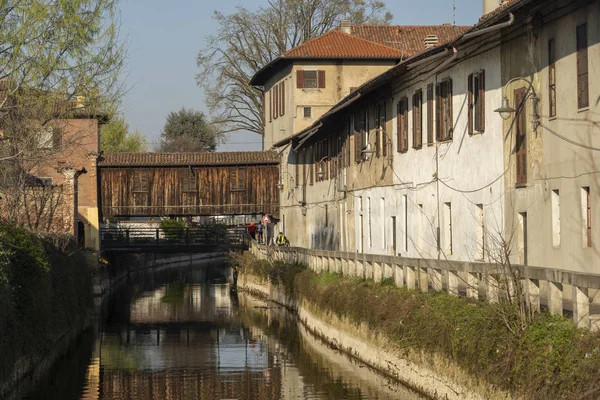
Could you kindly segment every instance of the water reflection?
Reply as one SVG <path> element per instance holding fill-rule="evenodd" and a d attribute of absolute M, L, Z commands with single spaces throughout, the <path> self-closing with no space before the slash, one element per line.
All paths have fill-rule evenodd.
<path fill-rule="evenodd" d="M 205 272 L 194 271 L 152 277 L 148 280 L 131 286 L 116 298 L 109 309 L 106 322 L 97 337 L 82 341 L 45 385 L 41 385 L 33 396 L 37 398 L 70 398 L 93 399 L 278 399 L 412 399 L 420 397 L 332 350 L 299 327 L 289 313 L 246 295 L 231 293 L 227 284 L 200 284 L 205 278 Z M 90 360 L 79 364 L 79 382 L 74 381 L 76 374 L 61 372 L 71 364 L 71 357 Z"/>

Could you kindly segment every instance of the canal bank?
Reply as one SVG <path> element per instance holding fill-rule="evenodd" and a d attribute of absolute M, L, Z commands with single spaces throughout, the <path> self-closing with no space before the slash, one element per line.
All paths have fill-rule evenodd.
<path fill-rule="evenodd" d="M 117 274 L 111 275 L 104 271 L 97 271 L 90 277 L 91 271 L 82 251 L 67 247 L 60 249 L 37 237 L 20 230 L 13 230 L 9 233 L 17 236 L 21 243 L 32 244 L 32 248 L 25 246 L 18 252 L 13 253 L 14 262 L 20 261 L 19 266 L 31 268 L 28 285 L 20 284 L 18 290 L 12 289 L 13 294 L 29 290 L 28 286 L 43 290 L 35 296 L 47 295 L 45 300 L 29 300 L 31 310 L 29 323 L 38 328 L 25 332 L 13 332 L 12 337 L 26 336 L 31 342 L 30 346 L 19 345 L 7 335 L 1 335 L 5 369 L 0 380 L 0 398 L 13 399 L 21 398 L 49 374 L 53 367 L 64 355 L 75 341 L 88 330 L 97 332 L 102 323 L 102 319 L 107 303 L 119 289 L 143 275 L 185 267 L 200 267 L 225 261 L 226 253 L 179 254 L 134 258 L 130 258 L 128 268 L 121 268 Z M 1 330 L 18 329 L 19 321 L 12 322 L 6 317 L 12 309 L 25 308 L 26 296 L 13 296 L 16 301 L 9 302 L 9 296 L 0 296 L 4 314 L 0 313 Z M 5 286 L 0 295 L 10 293 L 5 282 L 0 281 Z M 12 353 L 6 349 L 11 349 L 14 355 L 10 358 L 5 356 Z M 5 273 L 9 269 L 7 264 L 1 272 Z M 62 318 L 61 322 L 50 322 Z M 62 317 L 61 312 L 68 315 Z"/>
<path fill-rule="evenodd" d="M 107 306 L 100 330 L 92 337 L 85 335 L 54 368 L 48 379 L 33 390 L 29 398 L 47 400 L 117 398 L 140 399 L 199 399 L 285 400 L 423 400 L 421 396 L 380 376 L 367 367 L 332 349 L 298 324 L 297 318 L 282 307 L 245 293 L 232 291 L 230 285 L 217 282 L 201 269 L 193 267 L 167 270 L 141 276 L 117 290 Z M 222 270 L 227 266 L 216 266 Z"/>
<path fill-rule="evenodd" d="M 240 287 L 289 307 L 307 327 L 332 345 L 400 381 L 435 398 L 526 398 L 530 399 L 559 398 L 595 398 L 599 386 L 599 358 L 600 340 L 597 334 L 578 328 L 568 319 L 541 313 L 525 324 L 519 319 L 518 308 L 508 304 L 490 304 L 480 300 L 466 299 L 441 293 L 425 293 L 396 286 L 393 278 L 376 281 L 323 271 L 319 273 L 299 264 L 287 264 L 267 259 L 258 260 L 247 253 L 244 258 L 234 260 L 241 266 Z"/>

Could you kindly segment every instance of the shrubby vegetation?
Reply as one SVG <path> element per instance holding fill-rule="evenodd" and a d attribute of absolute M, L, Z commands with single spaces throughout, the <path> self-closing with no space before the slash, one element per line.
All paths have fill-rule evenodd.
<path fill-rule="evenodd" d="M 536 315 L 523 331 L 510 330 L 511 324 L 506 321 L 507 314 L 516 321 L 520 318 L 518 306 L 506 304 L 501 316 L 497 307 L 485 302 L 462 298 L 442 293 L 428 293 L 396 287 L 392 279 L 385 279 L 381 283 L 355 278 L 345 278 L 340 275 L 326 272 L 316 274 L 302 265 L 263 261 L 248 255 L 234 259 L 246 272 L 286 286 L 288 290 L 315 305 L 324 312 L 329 312 L 358 324 L 367 324 L 369 328 L 390 338 L 401 353 L 407 355 L 414 350 L 419 350 L 448 359 L 472 375 L 520 397 L 535 399 L 599 398 L 600 393 L 600 335 L 584 329 L 579 329 L 567 318 L 544 313 Z"/>
<path fill-rule="evenodd" d="M 41 237 L 0 221 L 0 352 L 2 361 L 0 365 L 0 383 L 9 378 L 19 358 L 34 358 L 42 356 L 53 347 L 55 341 L 77 322 L 82 320 L 92 300 L 91 273 L 84 255 L 73 243 Z"/>

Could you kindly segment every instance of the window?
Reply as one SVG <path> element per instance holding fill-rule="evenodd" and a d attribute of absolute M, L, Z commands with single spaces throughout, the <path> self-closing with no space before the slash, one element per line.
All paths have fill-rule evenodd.
<path fill-rule="evenodd" d="M 381 196 L 380 203 L 380 210 L 381 232 L 381 239 L 382 249 L 385 250 L 386 248 L 386 240 L 385 217 L 385 198 Z"/>
<path fill-rule="evenodd" d="M 232 191 L 245 191 L 246 187 L 245 185 L 246 181 L 246 168 L 230 168 L 230 180 L 231 178 L 230 189 Z"/>
<path fill-rule="evenodd" d="M 528 265 L 528 234 L 527 217 L 527 213 L 523 212 L 518 214 L 519 229 L 518 248 L 520 260 L 524 265 Z"/>
<path fill-rule="evenodd" d="M 514 95 L 516 108 L 516 120 L 514 125 L 516 130 L 516 185 L 523 185 L 527 183 L 527 156 L 526 113 L 526 92 L 525 88 L 522 88 L 515 90 Z"/>
<path fill-rule="evenodd" d="M 193 192 L 197 191 L 196 182 L 196 177 L 194 173 L 191 169 L 185 169 L 181 171 L 182 186 L 182 190 L 185 192 Z"/>
<path fill-rule="evenodd" d="M 393 254 L 395 255 L 398 253 L 396 252 L 397 246 L 397 228 L 396 224 L 397 224 L 396 220 L 396 216 L 392 216 L 391 218 L 392 232 L 392 244 Z"/>
<path fill-rule="evenodd" d="M 429 84 L 427 87 L 427 142 L 428 146 L 433 145 L 433 131 L 434 127 L 433 108 L 433 84 Z"/>
<path fill-rule="evenodd" d="M 134 183 L 133 181 L 134 186 L 133 191 L 136 192 L 147 192 L 149 188 L 148 181 L 148 172 L 149 171 L 141 169 L 143 170 L 134 170 Z"/>
<path fill-rule="evenodd" d="M 436 137 L 438 141 L 442 141 L 451 140 L 453 135 L 453 122 L 452 99 L 452 80 L 449 78 L 436 85 Z"/>
<path fill-rule="evenodd" d="M 43 186 L 53 186 L 53 178 L 49 177 L 39 177 L 38 179 L 40 184 Z"/>
<path fill-rule="evenodd" d="M 476 222 L 477 223 L 476 228 L 476 238 L 477 242 L 476 245 L 477 247 L 476 252 L 478 260 L 483 260 L 485 256 L 485 225 L 483 204 L 476 204 L 475 212 Z"/>
<path fill-rule="evenodd" d="M 371 202 L 370 197 L 367 197 L 367 210 L 368 216 L 367 214 L 368 220 L 368 238 L 369 248 L 373 248 L 372 235 L 372 229 L 371 210 Z"/>
<path fill-rule="evenodd" d="M 447 202 L 444 205 L 444 215 L 445 231 L 445 251 L 447 255 L 451 255 L 453 251 L 453 235 L 452 216 L 451 203 Z"/>
<path fill-rule="evenodd" d="M 584 108 L 589 106 L 588 57 L 588 47 L 587 28 L 587 24 L 583 24 L 576 27 L 577 62 L 577 90 L 578 108 Z"/>
<path fill-rule="evenodd" d="M 321 70 L 297 70 L 297 88 L 315 89 L 318 88 L 325 88 L 325 71 Z"/>
<path fill-rule="evenodd" d="M 413 148 L 418 149 L 422 147 L 422 92 L 423 91 L 419 90 L 413 94 L 413 115 L 412 113 L 413 121 Z"/>
<path fill-rule="evenodd" d="M 46 149 L 56 149 L 61 147 L 62 143 L 62 134 L 61 130 L 55 127 L 49 126 L 42 126 L 38 132 L 38 144 L 39 148 Z"/>
<path fill-rule="evenodd" d="M 468 78 L 468 130 L 469 134 L 484 132 L 485 128 L 485 71 L 482 70 L 477 73 L 470 74 Z"/>
<path fill-rule="evenodd" d="M 559 190 L 552 190 L 551 206 L 552 224 L 552 242 L 554 247 L 560 247 L 560 201 Z"/>
<path fill-rule="evenodd" d="M 280 101 L 279 108 L 279 115 L 282 116 L 285 114 L 285 82 L 281 82 L 278 86 L 279 86 L 279 97 Z"/>
<path fill-rule="evenodd" d="M 583 239 L 583 247 L 592 247 L 591 224 L 591 206 L 590 191 L 590 187 L 581 187 L 581 205 L 582 217 L 583 225 L 582 223 Z"/>
<path fill-rule="evenodd" d="M 408 109 L 408 99 L 405 97 L 398 102 L 397 107 L 397 120 L 398 152 L 406 152 L 408 149 L 408 117 L 407 113 Z"/>
<path fill-rule="evenodd" d="M 387 155 L 387 151 L 385 143 L 384 121 L 385 117 L 385 109 L 383 104 L 376 105 L 375 122 L 375 130 L 376 128 L 375 137 L 376 142 L 375 144 L 376 156 L 379 157 L 383 154 L 384 156 Z"/>
<path fill-rule="evenodd" d="M 403 224 L 404 234 L 404 251 L 408 251 L 409 238 L 408 233 L 408 200 L 407 195 L 403 195 L 402 202 L 403 212 L 404 216 L 403 220 L 404 226 Z"/>
<path fill-rule="evenodd" d="M 303 118 L 312 118 L 312 111 L 311 107 L 303 107 Z"/>
<path fill-rule="evenodd" d="M 549 116 L 552 117 L 556 116 L 556 69 L 555 71 L 556 54 L 555 39 L 553 38 L 548 41 L 548 63 L 549 67 L 548 71 L 549 99 Z"/>

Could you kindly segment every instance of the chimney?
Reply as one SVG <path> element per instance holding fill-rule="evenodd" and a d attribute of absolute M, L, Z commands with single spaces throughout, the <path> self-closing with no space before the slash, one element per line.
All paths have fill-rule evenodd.
<path fill-rule="evenodd" d="M 505 1 L 503 0 L 482 0 L 482 3 L 483 15 L 485 15 L 493 11 L 501 5 Z"/>
<path fill-rule="evenodd" d="M 343 33 L 350 34 L 351 34 L 350 20 L 345 19 L 341 21 L 341 24 L 340 29 Z"/>
<path fill-rule="evenodd" d="M 434 47 L 438 44 L 439 40 L 437 35 L 427 35 L 424 39 L 424 45 L 426 49 Z"/>

